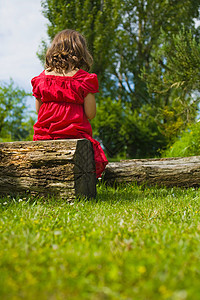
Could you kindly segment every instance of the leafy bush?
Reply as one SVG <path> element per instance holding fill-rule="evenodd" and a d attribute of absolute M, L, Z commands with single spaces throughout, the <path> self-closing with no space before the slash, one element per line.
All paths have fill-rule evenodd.
<path fill-rule="evenodd" d="M 26 104 L 27 97 L 32 94 L 26 92 L 25 90 L 20 88 L 16 85 L 12 79 L 7 83 L 0 82 L 0 142 L 7 142 L 19 140 L 23 140 L 32 139 L 33 130 L 32 128 L 35 121 L 34 116 L 29 115 L 28 108 Z"/>
<path fill-rule="evenodd" d="M 99 98 L 97 102 L 97 116 L 92 122 L 93 133 L 94 137 L 101 142 L 108 157 L 115 160 L 119 158 L 123 159 L 128 158 L 142 158 L 155 156 L 159 148 L 164 147 L 166 144 L 165 137 L 160 132 L 155 120 L 155 112 L 151 107 L 146 105 L 143 109 L 132 112 L 130 103 L 123 104 L 121 100 L 114 100 L 108 96 L 103 98 Z"/>
<path fill-rule="evenodd" d="M 165 157 L 182 157 L 189 156 L 200 155 L 200 122 L 197 122 L 189 127 L 178 139 L 175 143 L 170 146 L 163 154 L 162 156 Z"/>

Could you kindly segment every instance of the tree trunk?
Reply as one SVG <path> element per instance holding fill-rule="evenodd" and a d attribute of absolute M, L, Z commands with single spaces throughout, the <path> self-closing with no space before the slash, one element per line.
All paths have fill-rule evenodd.
<path fill-rule="evenodd" d="M 191 157 L 173 158 L 149 159 L 139 159 L 127 160 L 119 162 L 110 163 L 106 168 L 104 178 L 105 182 L 111 185 L 121 183 L 134 183 L 152 185 L 172 187 L 174 186 L 183 187 L 195 187 L 200 186 L 200 156 L 195 156 Z"/>
<path fill-rule="evenodd" d="M 85 139 L 80 139 L 78 140 L 61 140 L 18 142 L 0 143 L 0 195 L 12 194 L 14 195 L 28 193 L 41 196 L 53 195 L 56 197 L 66 198 L 70 200 L 78 196 L 95 197 L 96 193 L 96 180 L 95 165 L 92 145 L 91 142 Z"/>

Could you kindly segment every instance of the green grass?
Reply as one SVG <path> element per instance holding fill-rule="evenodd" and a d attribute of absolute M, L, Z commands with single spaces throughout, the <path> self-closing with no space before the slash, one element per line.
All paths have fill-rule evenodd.
<path fill-rule="evenodd" d="M 191 189 L 185 190 L 175 188 L 171 189 L 161 188 L 147 188 L 128 185 L 117 189 L 105 188 L 102 184 L 98 189 L 98 195 L 96 201 L 77 200 L 71 203 L 67 203 L 62 200 L 56 201 L 52 199 L 43 202 L 29 198 L 17 199 L 5 198 L 0 200 L 0 299 L 25 299 L 52 300 L 56 299 L 83 300 L 117 299 L 152 300 L 162 299 L 185 300 L 199 299 L 200 291 L 200 190 Z"/>

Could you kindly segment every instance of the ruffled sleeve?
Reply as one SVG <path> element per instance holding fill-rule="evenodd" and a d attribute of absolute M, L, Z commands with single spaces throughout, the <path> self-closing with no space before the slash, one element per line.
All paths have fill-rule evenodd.
<path fill-rule="evenodd" d="M 32 93 L 33 91 L 32 95 L 37 98 L 40 99 L 41 99 L 41 95 L 39 87 L 39 83 L 40 81 L 38 77 L 39 76 L 35 77 L 31 80 L 32 88 L 33 86 Z"/>
<path fill-rule="evenodd" d="M 91 93 L 95 94 L 93 93 L 98 93 L 99 91 L 99 86 L 98 82 L 97 75 L 93 73 L 94 74 L 88 74 L 83 81 L 82 85 L 81 86 L 83 93 L 83 95 L 84 99 L 87 95 L 87 94 Z"/>

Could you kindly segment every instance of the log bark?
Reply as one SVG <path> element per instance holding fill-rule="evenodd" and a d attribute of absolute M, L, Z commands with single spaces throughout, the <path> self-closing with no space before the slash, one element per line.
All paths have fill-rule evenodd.
<path fill-rule="evenodd" d="M 115 184 L 124 183 L 132 183 L 152 185 L 172 187 L 174 186 L 181 187 L 196 187 L 200 186 L 200 156 L 194 156 L 192 157 L 163 158 L 159 159 L 139 159 L 127 160 L 119 162 L 110 163 L 106 168 L 104 178 L 105 182 L 111 185 Z"/>
<path fill-rule="evenodd" d="M 11 194 L 15 195 L 19 194 L 30 193 L 34 195 L 45 196 L 50 195 L 56 197 L 62 197 L 70 200 L 78 196 L 95 197 L 96 193 L 96 178 L 93 148 L 91 142 L 85 139 L 80 139 L 78 140 L 61 140 L 39 141 L 18 142 L 0 143 L 0 195 Z"/>

